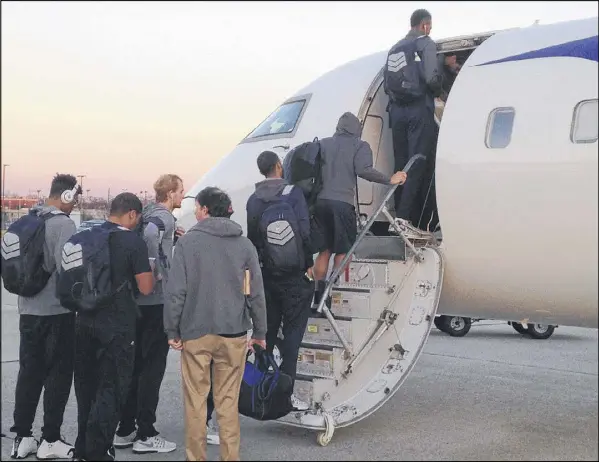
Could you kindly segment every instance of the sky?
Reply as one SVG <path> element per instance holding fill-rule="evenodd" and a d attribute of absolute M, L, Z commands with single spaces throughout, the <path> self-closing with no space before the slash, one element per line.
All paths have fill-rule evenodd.
<path fill-rule="evenodd" d="M 57 172 L 84 175 L 84 188 L 93 196 L 115 195 L 125 189 L 134 192 L 151 189 L 154 181 L 161 173 L 176 173 L 183 178 L 186 190 L 286 99 L 329 70 L 364 55 L 388 49 L 408 31 L 410 14 L 417 8 L 427 8 L 433 16 L 432 39 L 531 25 L 537 19 L 542 24 L 598 16 L 598 2 L 173 2 L 1 2 L 2 46 L 2 163 L 6 165 L 6 190 L 23 194 L 40 189 L 47 194 L 52 176 Z"/>

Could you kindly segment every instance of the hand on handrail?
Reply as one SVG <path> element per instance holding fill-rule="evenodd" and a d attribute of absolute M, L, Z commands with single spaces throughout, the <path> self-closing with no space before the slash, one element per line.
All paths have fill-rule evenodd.
<path fill-rule="evenodd" d="M 392 175 L 392 176 L 390 180 L 390 184 L 393 185 L 401 185 L 405 183 L 407 179 L 407 173 L 402 171 L 399 171 Z"/>

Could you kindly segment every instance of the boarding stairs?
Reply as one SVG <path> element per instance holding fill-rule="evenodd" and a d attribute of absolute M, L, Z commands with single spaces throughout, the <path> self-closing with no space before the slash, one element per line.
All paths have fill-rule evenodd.
<path fill-rule="evenodd" d="M 324 447 L 330 442 L 335 428 L 348 426 L 361 420 L 374 412 L 394 394 L 408 375 L 421 353 L 433 323 L 439 299 L 443 276 L 443 260 L 441 254 L 432 241 L 408 239 L 386 207 L 397 186 L 392 186 L 381 204 L 363 226 L 354 244 L 338 269 L 331 274 L 319 304 L 309 320 L 298 356 L 298 366 L 294 392 L 296 396 L 310 405 L 310 410 L 292 412 L 277 422 L 320 431 L 317 442 Z M 373 236 L 369 229 L 381 214 L 396 228 L 397 236 Z M 425 158 L 410 161 L 404 170 L 408 171 L 413 163 Z M 326 299 L 330 297 L 331 309 L 327 307 Z"/>

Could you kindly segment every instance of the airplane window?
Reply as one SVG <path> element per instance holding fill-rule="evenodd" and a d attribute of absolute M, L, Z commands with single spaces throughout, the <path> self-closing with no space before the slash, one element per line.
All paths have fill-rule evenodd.
<path fill-rule="evenodd" d="M 598 99 L 580 102 L 575 108 L 571 132 L 571 141 L 575 143 L 595 143 L 598 139 L 599 124 L 598 107 Z"/>
<path fill-rule="evenodd" d="M 486 142 L 485 143 L 488 148 L 499 149 L 507 147 L 510 143 L 515 115 L 515 110 L 512 108 L 497 108 L 492 111 L 489 117 L 489 122 L 487 128 Z"/>
<path fill-rule="evenodd" d="M 246 139 L 250 139 L 272 135 L 275 135 L 293 132 L 305 104 L 305 100 L 300 100 L 287 103 L 282 105 L 276 110 L 265 120 L 246 137 Z"/>

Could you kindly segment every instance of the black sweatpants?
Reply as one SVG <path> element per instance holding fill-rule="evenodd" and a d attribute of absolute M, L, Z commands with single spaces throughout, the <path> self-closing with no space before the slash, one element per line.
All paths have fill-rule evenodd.
<path fill-rule="evenodd" d="M 423 101 L 406 106 L 400 106 L 393 103 L 390 108 L 395 164 L 395 171 L 402 170 L 410 159 L 418 154 L 424 155 L 427 159 L 432 155 L 436 142 L 436 124 L 434 118 L 434 110 Z M 413 207 L 423 185 L 423 177 L 427 169 L 427 162 L 421 160 L 413 164 L 410 170 L 405 184 L 401 187 L 396 189 L 395 198 L 395 204 L 396 216 L 411 221 L 414 225 L 419 221 L 421 207 Z"/>
<path fill-rule="evenodd" d="M 42 438 L 49 442 L 53 442 L 59 439 L 65 409 L 70 393 L 73 377 L 74 328 L 75 314 L 66 314 L 45 316 L 27 315 L 20 315 L 19 324 L 20 336 L 19 359 L 19 370 L 16 387 L 14 417 L 14 425 L 9 429 L 19 437 L 27 437 L 32 435 L 32 428 L 41 393 L 44 387 L 44 422 L 42 430 Z"/>
<path fill-rule="evenodd" d="M 163 316 L 163 305 L 148 305 L 139 307 L 141 315 L 137 322 L 136 347 L 134 371 L 128 396 L 122 412 L 120 424 L 117 432 L 118 436 L 126 436 L 135 431 L 137 423 L 137 438 L 144 438 L 151 437 L 158 434 L 154 426 L 159 398 L 160 387 L 165 373 L 169 348 L 168 339 L 164 331 Z"/>
<path fill-rule="evenodd" d="M 133 372 L 135 355 L 135 326 L 117 331 L 111 327 L 83 323 L 78 319 L 76 323 L 75 336 L 75 369 L 74 380 L 78 409 L 78 434 L 75 446 L 76 457 L 88 460 L 114 460 L 107 454 L 112 448 L 115 433 L 129 388 Z"/>
<path fill-rule="evenodd" d="M 281 370 L 295 380 L 297 367 L 297 362 L 300 345 L 302 341 L 311 311 L 311 304 L 314 293 L 314 283 L 308 280 L 303 273 L 281 278 L 275 278 L 263 272 L 263 277 L 267 311 L 267 332 L 266 336 L 267 350 L 271 355 L 275 345 L 278 344 L 282 359 Z M 282 321 L 284 340 L 277 343 L 277 336 Z"/>

